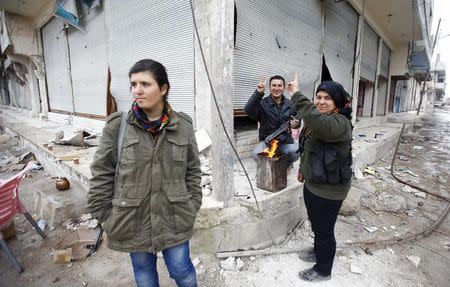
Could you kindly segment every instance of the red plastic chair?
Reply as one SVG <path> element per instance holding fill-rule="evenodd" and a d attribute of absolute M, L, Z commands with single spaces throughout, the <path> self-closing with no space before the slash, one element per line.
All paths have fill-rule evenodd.
<path fill-rule="evenodd" d="M 18 188 L 21 178 L 36 165 L 30 162 L 22 171 L 8 179 L 4 180 L 0 180 L 0 247 L 4 249 L 6 254 L 12 262 L 14 267 L 19 273 L 23 272 L 23 269 L 17 259 L 7 245 L 1 232 L 3 228 L 8 226 L 16 213 L 22 213 L 35 229 L 42 238 L 46 237 L 44 233 L 40 228 L 19 199 Z"/>

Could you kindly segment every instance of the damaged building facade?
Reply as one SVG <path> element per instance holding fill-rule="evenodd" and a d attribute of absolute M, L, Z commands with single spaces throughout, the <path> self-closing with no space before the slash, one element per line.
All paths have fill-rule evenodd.
<path fill-rule="evenodd" d="M 171 87 L 169 97 L 174 109 L 183 111 L 191 116 L 197 129 L 206 128 L 212 140 L 213 197 L 229 206 L 233 200 L 233 171 L 236 160 L 224 131 L 238 135 L 241 128 L 240 123 L 247 121 L 243 108 L 261 77 L 279 74 L 289 80 L 298 72 L 301 91 L 312 98 L 316 88 L 322 80 L 332 79 L 341 83 L 353 96 L 354 120 L 377 117 L 385 118 L 388 114 L 417 110 L 420 100 L 420 86 L 430 65 L 432 41 L 430 35 L 433 4 L 431 0 L 366 1 L 304 0 L 269 1 L 233 0 L 214 1 L 210 0 L 131 1 L 69 0 L 65 1 L 43 0 L 9 1 L 0 13 L 0 44 L 1 52 L 0 105 L 29 111 L 31 117 L 71 122 L 80 118 L 103 121 L 112 111 L 128 109 L 132 101 L 129 91 L 128 70 L 135 61 L 144 58 L 154 58 L 167 66 Z M 235 143 L 241 156 L 250 156 L 250 148 L 240 147 L 238 136 Z M 252 137 L 256 139 L 256 123 L 251 129 Z"/>

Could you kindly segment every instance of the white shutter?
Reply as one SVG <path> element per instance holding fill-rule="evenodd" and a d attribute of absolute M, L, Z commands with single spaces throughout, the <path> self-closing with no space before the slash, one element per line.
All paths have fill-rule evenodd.
<path fill-rule="evenodd" d="M 234 85 L 234 109 L 243 109 L 248 100 L 254 91 L 259 80 L 264 76 L 282 75 L 287 82 L 293 78 L 294 73 L 298 73 L 301 92 L 312 98 L 315 82 L 318 78 L 321 68 L 321 6 L 320 1 L 312 0 L 306 0 L 296 1 L 292 0 L 280 1 L 273 0 L 265 1 L 237 0 L 236 4 L 237 18 L 234 70 L 235 74 Z M 268 87 L 265 92 L 268 94 Z"/>
<path fill-rule="evenodd" d="M 49 103 L 50 111 L 62 111 L 71 112 L 73 111 L 72 98 L 72 90 L 70 80 L 70 75 L 68 57 L 68 47 L 67 38 L 63 23 L 54 16 L 42 29 L 44 57 Z"/>
<path fill-rule="evenodd" d="M 358 14 L 348 2 L 336 2 L 333 0 L 326 0 L 325 25 L 325 38 L 324 51 L 326 64 L 334 81 L 341 83 L 346 90 L 350 92 L 352 88 L 352 84 L 354 60 L 354 54 L 357 36 L 358 18 Z"/>
<path fill-rule="evenodd" d="M 80 20 L 80 25 L 85 29 L 87 34 L 73 28 L 70 29 L 68 37 L 70 52 L 72 81 L 75 104 L 75 113 L 81 113 L 102 116 L 106 116 L 107 80 L 107 53 L 105 29 L 105 21 L 103 9 L 93 9 L 90 13 L 83 16 Z"/>
<path fill-rule="evenodd" d="M 378 46 L 378 37 L 375 31 L 365 22 L 364 25 L 363 39 L 363 43 L 361 57 L 361 68 L 360 77 L 375 83 L 375 77 L 377 64 Z"/>
<path fill-rule="evenodd" d="M 388 78 L 389 68 L 390 58 L 391 52 L 387 45 L 383 43 L 381 56 L 381 60 L 380 75 L 386 78 Z"/>
<path fill-rule="evenodd" d="M 119 110 L 128 110 L 132 102 L 132 97 L 129 91 L 129 84 L 128 71 L 135 62 L 141 59 L 148 58 L 158 61 L 167 68 L 171 88 L 169 94 L 169 101 L 175 110 L 180 110 L 194 117 L 194 103 L 194 32 L 189 0 L 167 1 L 148 1 L 144 0 L 126 1 L 113 1 L 105 1 L 106 18 L 109 46 L 108 57 L 111 73 L 111 94 L 115 97 Z"/>

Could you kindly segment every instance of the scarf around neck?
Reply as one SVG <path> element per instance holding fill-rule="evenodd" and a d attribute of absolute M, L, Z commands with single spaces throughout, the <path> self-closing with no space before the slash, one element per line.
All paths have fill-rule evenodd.
<path fill-rule="evenodd" d="M 150 121 L 144 111 L 138 106 L 136 102 L 133 102 L 132 107 L 133 112 L 138 122 L 143 128 L 151 133 L 151 134 L 156 135 L 160 133 L 165 126 L 169 123 L 172 116 L 172 109 L 169 103 L 165 100 L 162 114 L 160 118 L 154 121 Z"/>

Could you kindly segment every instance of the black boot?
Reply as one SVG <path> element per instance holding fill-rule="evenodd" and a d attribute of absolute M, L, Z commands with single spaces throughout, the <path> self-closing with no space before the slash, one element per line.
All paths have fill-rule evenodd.
<path fill-rule="evenodd" d="M 308 250 L 304 250 L 299 252 L 298 255 L 299 258 L 304 261 L 307 262 L 315 263 L 317 261 L 316 256 L 314 250 L 310 249 Z"/>
<path fill-rule="evenodd" d="M 299 272 L 299 276 L 302 280 L 310 282 L 317 282 L 329 280 L 331 279 L 331 275 L 325 276 L 318 273 L 314 268 L 310 268 Z"/>

